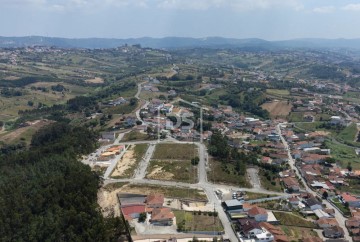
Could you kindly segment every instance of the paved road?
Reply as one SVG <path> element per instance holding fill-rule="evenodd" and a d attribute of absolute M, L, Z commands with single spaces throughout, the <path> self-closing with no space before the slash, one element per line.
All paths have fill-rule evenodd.
<path fill-rule="evenodd" d="M 224 227 L 225 234 L 229 237 L 231 241 L 238 241 L 238 238 L 232 229 L 230 221 L 223 209 L 221 205 L 221 200 L 218 199 L 215 194 L 215 190 L 222 189 L 232 191 L 243 191 L 250 192 L 267 194 L 271 195 L 275 194 L 282 197 L 289 195 L 284 193 L 274 192 L 266 190 L 260 187 L 250 188 L 240 188 L 235 186 L 219 185 L 208 182 L 207 177 L 207 160 L 208 154 L 205 145 L 199 142 L 185 142 L 172 139 L 170 139 L 159 142 L 164 143 L 194 144 L 198 147 L 199 151 L 198 177 L 199 179 L 198 183 L 194 184 L 185 183 L 181 182 L 167 181 L 144 179 L 146 173 L 146 169 L 149 161 L 155 148 L 155 145 L 159 143 L 157 140 L 151 141 L 138 141 L 121 143 L 124 145 L 148 143 L 150 145 L 148 150 L 135 175 L 135 179 L 105 179 L 104 184 L 123 182 L 128 182 L 134 184 L 143 184 L 163 186 L 168 186 L 197 189 L 202 189 L 206 194 L 208 198 L 208 202 L 214 206 Z"/>
<path fill-rule="evenodd" d="M 134 179 L 140 180 L 145 178 L 147 168 L 149 164 L 151 158 L 155 150 L 155 146 L 154 144 L 150 144 L 148 148 L 145 155 L 144 156 L 139 164 L 139 165 L 134 175 Z"/>
<path fill-rule="evenodd" d="M 117 163 L 120 159 L 125 153 L 127 150 L 129 146 L 125 148 L 120 154 L 115 156 L 115 158 L 114 158 L 110 161 L 111 163 L 109 167 L 107 169 L 104 175 L 104 179 L 107 179 L 111 174 L 115 167 L 116 167 Z"/>
<path fill-rule="evenodd" d="M 287 150 L 288 151 L 289 163 L 291 169 L 295 170 L 295 171 L 297 175 L 302 181 L 304 185 L 307 192 L 313 194 L 311 195 L 317 196 L 317 193 L 315 192 L 309 187 L 300 173 L 298 168 L 295 165 L 295 160 L 292 158 L 291 151 L 287 142 L 284 138 L 281 133 L 281 127 L 279 127 L 283 124 L 278 124 L 276 128 L 279 135 L 284 146 Z M 351 242 L 352 240 L 347 229 L 345 225 L 346 218 L 338 211 L 336 207 L 335 207 L 327 201 L 323 200 L 322 202 L 329 208 L 334 208 L 335 212 L 335 217 L 340 226 L 344 231 L 344 236 L 347 241 Z"/>

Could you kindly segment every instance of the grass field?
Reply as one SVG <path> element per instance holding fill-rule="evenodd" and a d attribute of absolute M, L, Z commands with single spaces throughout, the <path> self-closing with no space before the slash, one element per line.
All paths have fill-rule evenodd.
<path fill-rule="evenodd" d="M 341 131 L 337 136 L 338 139 L 346 141 L 353 142 L 358 131 L 357 126 L 355 123 L 351 123 L 351 124 Z"/>
<path fill-rule="evenodd" d="M 152 159 L 157 160 L 190 160 L 195 157 L 198 156 L 198 149 L 195 145 L 189 144 L 158 144 L 155 149 Z"/>
<path fill-rule="evenodd" d="M 148 185 L 128 184 L 130 185 L 123 186 L 121 190 L 121 192 L 131 193 L 135 193 L 148 195 L 154 193 L 159 193 L 164 194 L 165 197 L 170 198 L 192 199 L 198 200 L 202 200 L 207 201 L 207 197 L 203 190 L 194 189 L 188 188 L 173 187 L 153 185 Z"/>
<path fill-rule="evenodd" d="M 6 97 L 0 96 L 0 121 L 7 121 L 18 117 L 18 112 L 21 110 L 30 110 L 35 108 L 40 103 L 50 106 L 57 104 L 64 104 L 68 100 L 77 96 L 93 92 L 94 88 L 79 86 L 61 82 L 37 82 L 18 89 L 24 92 L 23 96 L 10 97 Z M 58 92 L 52 92 L 50 87 L 58 84 L 62 85 L 70 91 L 64 93 L 64 95 Z M 32 85 L 34 87 L 44 87 L 49 89 L 48 93 L 37 90 L 31 90 Z M 33 101 L 33 106 L 28 106 L 28 101 Z"/>
<path fill-rule="evenodd" d="M 280 117 L 284 117 L 288 116 L 291 110 L 292 106 L 290 103 L 289 105 L 287 101 L 271 101 L 273 102 L 264 103 L 261 107 L 269 112 L 271 117 L 274 118 Z"/>
<path fill-rule="evenodd" d="M 308 221 L 297 215 L 295 215 L 291 213 L 274 211 L 273 212 L 277 220 L 279 220 L 281 225 L 294 226 L 310 228 L 315 228 L 316 226 L 315 224 L 309 221 Z"/>
<path fill-rule="evenodd" d="M 315 117 L 315 121 L 329 121 L 331 116 L 328 114 L 324 113 L 306 112 L 291 112 L 288 117 L 289 122 L 304 122 L 304 115 L 307 114 L 312 115 Z"/>
<path fill-rule="evenodd" d="M 349 161 L 354 169 L 360 169 L 360 160 L 358 156 L 356 155 L 355 150 L 354 148 L 344 145 L 332 142 L 333 141 L 327 140 L 325 143 L 328 148 L 331 149 L 331 153 L 332 157 L 339 161 L 340 161 L 341 166 L 345 169 Z"/>
<path fill-rule="evenodd" d="M 318 237 L 317 233 L 311 229 L 307 228 L 300 227 L 286 226 L 280 226 L 281 228 L 288 237 L 290 241 L 303 241 L 304 238 L 311 237 Z"/>
<path fill-rule="evenodd" d="M 304 113 L 300 112 L 291 112 L 288 117 L 288 121 L 291 122 L 302 122 L 303 120 Z"/>
<path fill-rule="evenodd" d="M 48 121 L 42 120 L 40 121 L 39 121 L 35 124 L 30 126 L 18 128 L 18 129 L 8 132 L 3 133 L 0 137 L 0 141 L 5 142 L 3 143 L 10 144 L 17 143 L 21 141 L 25 142 L 28 146 L 31 142 L 32 136 L 41 128 L 53 122 L 54 121 Z"/>
<path fill-rule="evenodd" d="M 322 122 L 305 122 L 303 123 L 297 123 L 296 126 L 297 127 L 301 129 L 305 129 L 304 130 L 312 132 L 318 130 L 322 130 L 324 129 L 319 129 L 318 126 L 321 125 Z"/>
<path fill-rule="evenodd" d="M 267 93 L 271 95 L 282 96 L 289 96 L 290 94 L 289 90 L 283 89 L 267 89 L 266 92 Z"/>
<path fill-rule="evenodd" d="M 103 112 L 106 114 L 129 114 L 131 113 L 135 110 L 137 106 L 135 105 L 131 106 L 130 104 L 123 104 L 121 105 L 114 106 L 112 107 L 104 108 Z"/>
<path fill-rule="evenodd" d="M 208 180 L 213 183 L 218 183 L 222 184 L 233 185 L 250 188 L 251 187 L 248 181 L 245 176 L 241 176 L 236 173 L 234 165 L 230 164 L 226 164 L 226 170 L 224 166 L 220 161 L 218 161 L 212 158 L 209 158 L 210 166 L 211 171 L 208 171 Z"/>
<path fill-rule="evenodd" d="M 176 221 L 179 229 L 181 228 L 181 231 L 212 231 L 219 232 L 223 231 L 223 227 L 221 222 L 219 218 L 216 216 L 212 216 L 212 212 L 210 215 L 206 212 L 202 212 L 200 215 L 199 212 L 182 211 L 176 210 L 174 213 L 176 217 Z"/>
<path fill-rule="evenodd" d="M 197 176 L 197 167 L 192 165 L 190 160 L 185 160 L 181 161 L 177 160 L 171 160 L 167 161 L 163 160 L 162 161 L 156 160 L 151 160 L 147 170 L 146 178 L 160 180 L 167 180 L 183 182 L 191 183 L 195 183 L 198 181 Z"/>
<path fill-rule="evenodd" d="M 123 141 L 125 142 L 130 141 L 139 141 L 148 140 L 151 138 L 146 134 L 142 133 L 138 131 L 133 130 L 133 131 L 130 132 L 125 134 L 122 140 Z"/>
<path fill-rule="evenodd" d="M 279 178 L 278 180 L 277 174 L 272 174 L 269 172 L 271 175 L 271 181 L 268 180 L 265 176 L 265 172 L 263 169 L 259 169 L 259 177 L 261 182 L 261 186 L 267 190 L 279 192 L 283 192 L 283 188 L 280 183 Z"/>

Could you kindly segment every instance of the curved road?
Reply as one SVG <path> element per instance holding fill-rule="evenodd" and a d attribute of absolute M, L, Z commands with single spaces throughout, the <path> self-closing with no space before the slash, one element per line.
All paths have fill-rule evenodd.
<path fill-rule="evenodd" d="M 296 173 L 303 183 L 307 192 L 310 193 L 316 197 L 317 195 L 318 194 L 309 187 L 299 171 L 299 170 L 295 165 L 295 161 L 292 157 L 290 148 L 287 142 L 283 136 L 282 137 L 281 128 L 282 123 L 279 123 L 276 128 L 279 135 L 284 146 L 287 150 L 288 152 L 289 164 L 292 170 L 295 170 Z M 347 241 L 351 242 L 352 241 L 352 237 L 350 237 L 349 233 L 345 225 L 346 218 L 338 211 L 339 210 L 326 200 L 321 201 L 328 207 L 333 207 L 335 211 L 335 217 L 338 222 L 340 227 L 344 230 L 344 237 Z"/>

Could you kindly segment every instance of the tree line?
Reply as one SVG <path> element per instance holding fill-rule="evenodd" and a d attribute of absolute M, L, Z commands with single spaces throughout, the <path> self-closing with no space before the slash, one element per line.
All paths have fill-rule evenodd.
<path fill-rule="evenodd" d="M 125 228 L 124 223 L 118 218 L 103 218 L 97 203 L 97 192 L 100 182 L 99 177 L 91 171 L 89 167 L 79 162 L 77 158 L 94 150 L 97 144 L 97 138 L 96 134 L 82 127 L 73 127 L 63 123 L 55 123 L 40 130 L 33 136 L 30 148 L 22 152 L 12 152 L 5 154 L 0 154 L 0 204 L 1 208 L 0 219 L 0 236 L 2 241 L 117 241 L 118 237 L 124 234 Z"/>

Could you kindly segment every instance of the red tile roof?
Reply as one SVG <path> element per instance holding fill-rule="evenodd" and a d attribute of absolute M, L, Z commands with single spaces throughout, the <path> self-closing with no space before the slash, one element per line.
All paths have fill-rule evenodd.
<path fill-rule="evenodd" d="M 121 207 L 121 210 L 125 217 L 126 216 L 130 216 L 132 214 L 137 213 L 141 213 L 145 212 L 145 205 L 131 205 L 129 206 L 125 206 Z"/>
<path fill-rule="evenodd" d="M 266 209 L 259 207 L 255 206 L 248 211 L 248 215 L 253 216 L 255 216 L 261 214 L 267 214 L 267 213 Z"/>
<path fill-rule="evenodd" d="M 359 199 L 352 195 L 348 193 L 342 193 L 341 196 L 345 202 L 347 202 L 358 201 Z"/>
<path fill-rule="evenodd" d="M 175 217 L 173 212 L 172 212 L 170 208 L 155 208 L 154 210 L 153 208 L 151 219 L 153 221 L 159 221 L 173 219 Z"/>
<path fill-rule="evenodd" d="M 151 194 L 147 196 L 146 202 L 148 205 L 157 204 L 163 204 L 164 202 L 164 195 L 160 194 Z"/>

